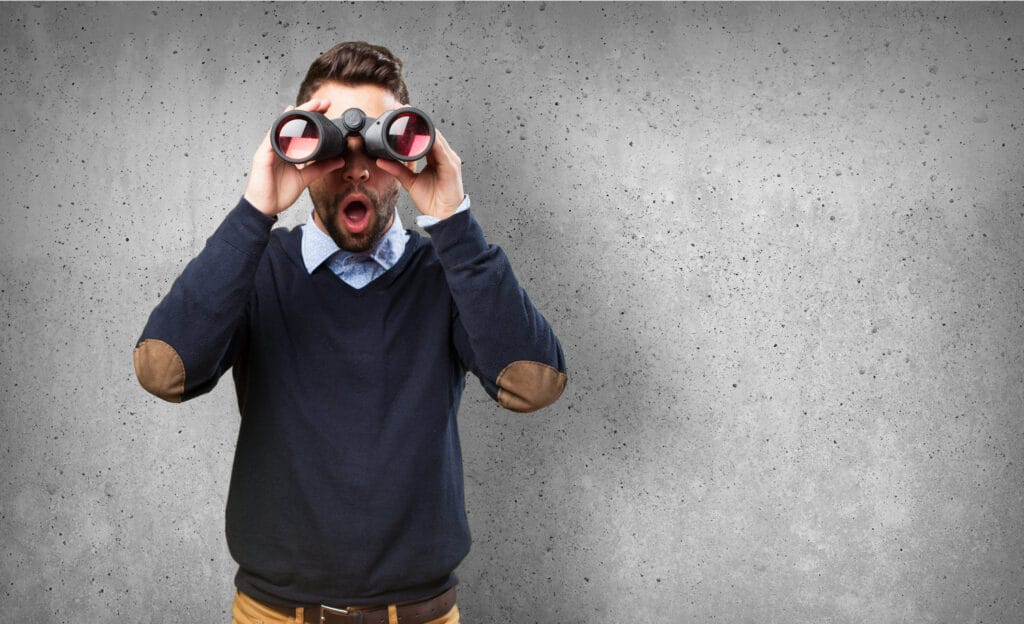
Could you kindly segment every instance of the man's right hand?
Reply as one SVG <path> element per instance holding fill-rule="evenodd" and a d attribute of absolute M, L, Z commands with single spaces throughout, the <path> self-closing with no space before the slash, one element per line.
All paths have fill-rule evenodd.
<path fill-rule="evenodd" d="M 298 166 L 278 158 L 271 146 L 269 129 L 262 142 L 254 155 L 244 198 L 257 209 L 268 216 L 274 216 L 290 207 L 311 182 L 344 165 L 344 161 L 342 157 Z M 331 105 L 328 99 L 313 99 L 299 106 L 298 110 L 325 113 Z M 292 110 L 296 107 L 290 106 L 285 111 Z"/>

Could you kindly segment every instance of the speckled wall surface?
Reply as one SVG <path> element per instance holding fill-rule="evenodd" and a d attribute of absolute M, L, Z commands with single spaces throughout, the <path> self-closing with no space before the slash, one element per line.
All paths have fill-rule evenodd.
<path fill-rule="evenodd" d="M 464 622 L 1020 622 L 1024 608 L 1024 289 L 1024 6 L 976 4 L 768 5 L 439 4 L 385 5 L 4 4 L 0 6 L 0 565 L 0 622 L 228 622 L 234 568 L 223 541 L 223 509 L 238 418 L 230 378 L 205 397 L 177 407 L 161 403 L 136 386 L 130 352 L 150 310 L 241 194 L 252 152 L 268 124 L 292 98 L 310 60 L 338 41 L 358 38 L 386 44 L 404 58 L 414 103 L 431 112 L 464 161 L 465 185 L 490 241 L 506 248 L 522 282 L 559 333 L 570 363 L 571 385 L 558 405 L 531 416 L 504 413 L 473 383 L 460 412 L 474 550 L 460 569 Z M 309 208 L 304 199 L 283 221 L 298 224 Z"/>

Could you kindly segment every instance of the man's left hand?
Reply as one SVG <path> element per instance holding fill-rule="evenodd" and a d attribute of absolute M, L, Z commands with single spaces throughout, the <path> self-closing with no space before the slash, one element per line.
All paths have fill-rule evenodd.
<path fill-rule="evenodd" d="M 461 174 L 461 160 L 448 143 L 440 131 L 436 131 L 435 142 L 426 158 L 428 164 L 417 174 L 409 166 L 393 160 L 377 159 L 376 164 L 378 168 L 396 177 L 408 193 L 414 204 L 422 214 L 442 219 L 452 215 L 464 200 L 464 193 Z"/>

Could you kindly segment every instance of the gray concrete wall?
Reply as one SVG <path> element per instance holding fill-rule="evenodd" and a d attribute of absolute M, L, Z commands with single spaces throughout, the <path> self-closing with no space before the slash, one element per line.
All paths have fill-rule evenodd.
<path fill-rule="evenodd" d="M 152 306 L 240 196 L 252 151 L 272 119 L 292 99 L 309 61 L 339 40 L 364 39 L 385 44 L 404 58 L 415 103 L 431 112 L 464 160 L 465 184 L 491 242 L 506 248 L 521 280 L 560 334 L 572 369 L 568 392 L 555 407 L 527 417 L 503 412 L 473 383 L 461 413 L 474 550 L 460 569 L 465 622 L 1020 622 L 1024 608 L 1024 420 L 1024 171 L 1024 6 L 1017 4 L 723 5 L 655 4 L 0 5 L 0 385 L 0 622 L 227 622 L 234 568 L 223 541 L 223 511 L 237 420 L 230 378 L 212 394 L 182 406 L 163 405 L 136 386 L 129 354 Z M 299 223 L 309 207 L 304 200 L 283 222 Z"/>

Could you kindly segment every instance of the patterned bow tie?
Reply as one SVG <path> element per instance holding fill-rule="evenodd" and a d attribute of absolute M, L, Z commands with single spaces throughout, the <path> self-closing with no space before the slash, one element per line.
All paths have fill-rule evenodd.
<path fill-rule="evenodd" d="M 385 269 L 373 258 L 367 254 L 347 254 L 340 251 L 329 259 L 328 266 L 332 272 L 345 282 L 354 288 L 361 289 L 383 273 Z"/>

